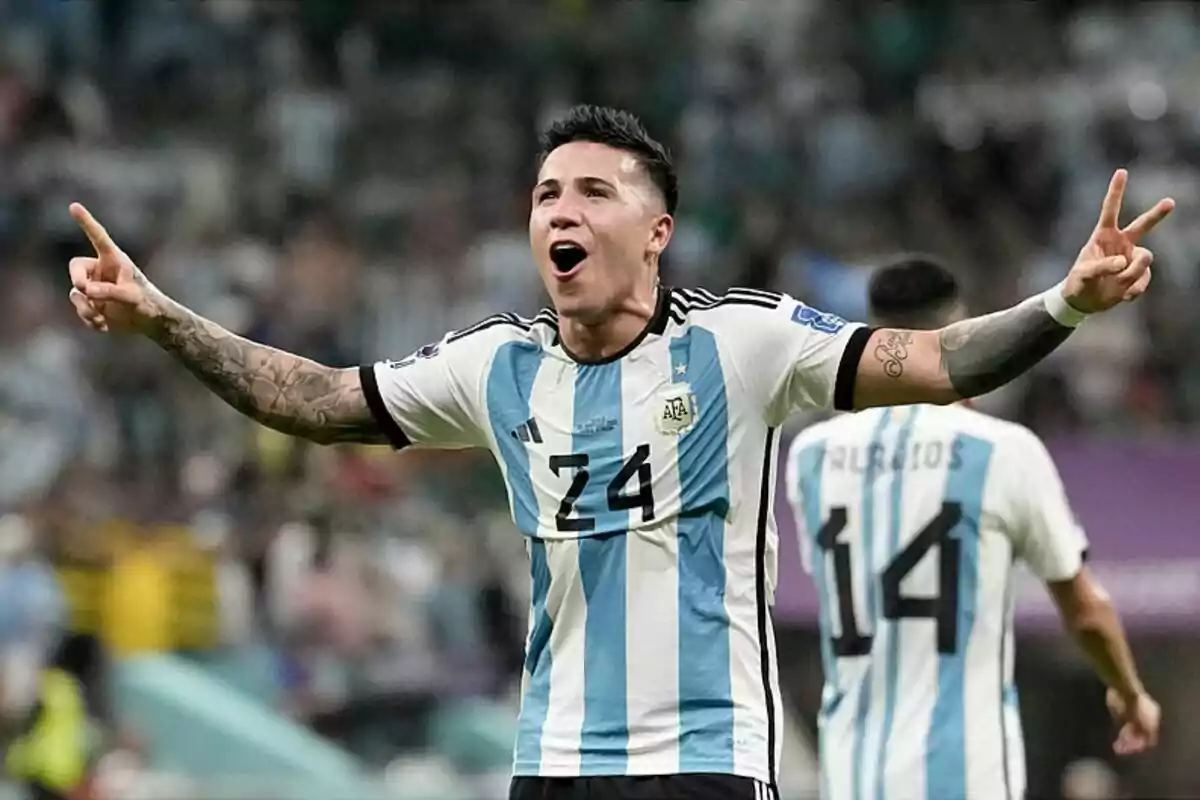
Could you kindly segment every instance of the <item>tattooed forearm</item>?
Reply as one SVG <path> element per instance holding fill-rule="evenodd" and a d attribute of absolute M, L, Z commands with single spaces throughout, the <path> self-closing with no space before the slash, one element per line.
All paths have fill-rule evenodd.
<path fill-rule="evenodd" d="M 321 443 L 348 442 L 383 443 L 387 441 L 375 424 L 364 397 L 357 370 L 336 369 L 241 338 L 171 301 L 163 300 L 165 309 L 148 335 L 226 403 L 260 423 L 282 432 Z"/>
<path fill-rule="evenodd" d="M 909 355 L 909 348 L 913 340 L 913 335 L 911 331 L 903 330 L 885 330 L 883 340 L 876 345 L 873 356 L 883 365 L 884 373 L 891 378 L 900 378 L 904 372 L 904 363 Z"/>
<path fill-rule="evenodd" d="M 964 398 L 978 396 L 1002 386 L 1030 369 L 1067 340 L 1073 330 L 1058 323 L 1047 311 L 1041 298 L 1036 296 L 1010 309 L 946 326 L 939 333 L 941 370 L 958 396 Z"/>

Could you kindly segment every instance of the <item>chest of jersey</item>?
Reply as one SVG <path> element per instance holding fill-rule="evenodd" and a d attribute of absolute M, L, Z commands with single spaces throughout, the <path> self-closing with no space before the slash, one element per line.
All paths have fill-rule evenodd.
<path fill-rule="evenodd" d="M 645 343 L 625 358 L 607 364 L 581 365 L 535 352 L 536 364 L 500 364 L 493 371 L 488 403 L 498 450 L 507 468 L 515 521 L 525 535 L 547 538 L 585 537 L 659 525 L 681 514 L 728 514 L 731 494 L 729 476 L 730 392 L 715 339 L 708 331 L 691 327 L 681 335 Z"/>

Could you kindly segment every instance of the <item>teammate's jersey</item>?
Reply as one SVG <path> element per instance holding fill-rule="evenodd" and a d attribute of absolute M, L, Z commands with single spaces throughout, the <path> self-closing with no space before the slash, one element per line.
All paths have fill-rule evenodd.
<path fill-rule="evenodd" d="M 803 562 L 819 589 L 821 638 L 825 680 L 819 723 L 824 800 L 1015 800 L 1025 795 L 1024 751 L 1013 676 L 1012 592 L 1014 563 L 1019 559 L 1044 581 L 1068 580 L 1077 574 L 1085 554 L 1086 540 L 1068 506 L 1061 480 L 1043 443 L 1026 428 L 958 406 L 908 406 L 842 415 L 801 432 L 790 448 L 785 479 L 798 525 Z"/>
<path fill-rule="evenodd" d="M 664 290 L 646 331 L 621 353 L 599 363 L 579 363 L 559 343 L 555 313 L 546 310 L 530 321 L 510 314 L 497 315 L 400 360 L 362 368 L 363 386 L 372 409 L 398 446 L 488 447 L 504 473 L 515 525 L 529 540 L 532 595 L 514 773 L 520 776 L 650 775 L 703 772 L 734 774 L 772 783 L 777 762 L 779 703 L 769 608 L 774 593 L 777 543 L 772 506 L 778 426 L 795 407 L 849 406 L 854 372 L 869 332 L 783 296 L 756 290 L 733 290 L 720 298 L 701 290 Z"/>

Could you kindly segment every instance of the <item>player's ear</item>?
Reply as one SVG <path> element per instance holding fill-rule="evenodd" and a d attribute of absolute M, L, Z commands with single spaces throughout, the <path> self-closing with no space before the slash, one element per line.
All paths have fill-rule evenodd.
<path fill-rule="evenodd" d="M 659 214 L 653 221 L 650 231 L 650 235 L 647 247 L 648 252 L 655 256 L 660 256 L 666 248 L 673 234 L 674 224 L 673 218 L 668 214 Z"/>

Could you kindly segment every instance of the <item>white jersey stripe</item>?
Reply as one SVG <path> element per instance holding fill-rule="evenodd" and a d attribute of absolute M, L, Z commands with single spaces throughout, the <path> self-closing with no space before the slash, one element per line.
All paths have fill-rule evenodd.
<path fill-rule="evenodd" d="M 627 772 L 637 775 L 675 774 L 679 766 L 680 716 L 680 672 L 692 663 L 681 658 L 679 624 L 680 586 L 675 577 L 678 573 L 678 545 L 675 519 L 664 525 L 646 525 L 647 515 L 652 519 L 680 493 L 678 470 L 673 467 L 679 457 L 677 438 L 658 443 L 655 418 L 650 414 L 625 414 L 622 419 L 623 453 L 633 453 L 644 443 L 655 442 L 655 447 L 638 473 L 649 473 L 652 465 L 664 467 L 651 476 L 654 485 L 653 506 L 633 503 L 628 512 L 627 575 L 656 575 L 656 580 L 626 583 L 626 600 L 628 612 L 626 692 L 629 719 L 642 721 L 629 730 Z M 644 385 L 644 376 L 633 366 L 623 370 L 623 394 L 634 397 Z M 646 345 L 653 359 L 662 360 L 668 356 L 665 340 Z M 625 489 L 626 495 L 636 496 L 643 485 L 639 475 L 633 475 Z"/>
<path fill-rule="evenodd" d="M 529 764 L 516 764 L 515 773 L 521 775 L 578 776 L 582 770 L 580 750 L 585 717 L 585 676 L 581 666 L 585 663 L 587 619 L 588 610 L 579 574 L 580 554 L 580 540 L 563 540 L 538 540 L 545 549 L 547 566 L 552 577 L 547 598 L 547 609 L 551 619 L 550 644 L 550 681 L 546 720 L 542 727 L 540 765 L 531 772 Z"/>

